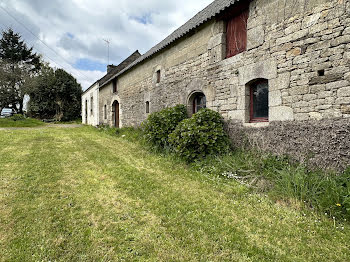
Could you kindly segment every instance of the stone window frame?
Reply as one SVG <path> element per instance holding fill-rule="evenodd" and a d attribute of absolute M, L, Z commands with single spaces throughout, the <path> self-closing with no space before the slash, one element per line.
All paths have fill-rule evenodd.
<path fill-rule="evenodd" d="M 232 95 L 237 98 L 237 109 L 230 111 L 228 115 L 229 119 L 234 120 L 242 121 L 244 126 L 251 127 L 263 127 L 274 121 L 294 121 L 295 119 L 293 108 L 289 105 L 284 104 L 283 99 L 283 90 L 288 90 L 290 83 L 291 73 L 289 72 L 278 73 L 276 60 L 272 58 L 260 61 L 250 64 L 238 68 L 238 79 L 237 86 L 233 89 L 237 91 Z M 269 122 L 250 123 L 249 105 L 250 101 L 250 97 L 247 86 L 253 81 L 258 79 L 267 79 L 269 88 Z M 234 60 L 229 62 L 234 62 Z"/>
<path fill-rule="evenodd" d="M 162 82 L 162 81 L 164 78 L 165 73 L 163 67 L 161 65 L 157 65 L 159 66 L 156 66 L 155 70 L 154 70 L 152 82 L 153 82 L 153 86 L 158 87 Z"/>
<path fill-rule="evenodd" d="M 192 115 L 192 111 L 193 105 L 190 100 L 195 93 L 202 93 L 205 95 L 206 99 L 206 107 L 210 109 L 216 110 L 218 108 L 216 108 L 214 103 L 216 95 L 216 90 L 214 86 L 213 85 L 209 85 L 207 81 L 200 78 L 197 78 L 190 81 L 185 88 L 179 95 L 179 97 L 181 102 L 180 103 L 185 105 L 187 109 L 188 115 L 190 116 Z"/>
<path fill-rule="evenodd" d="M 107 120 L 107 104 L 105 104 L 104 107 L 104 120 Z"/>
<path fill-rule="evenodd" d="M 208 99 L 204 91 L 200 90 L 196 90 L 194 91 L 193 91 L 189 94 L 186 105 L 187 105 L 187 107 L 188 115 L 191 116 L 196 113 L 198 112 L 195 108 L 195 99 L 200 95 L 204 96 L 206 100 L 205 107 L 202 108 L 207 108 L 208 106 Z"/>
<path fill-rule="evenodd" d="M 212 36 L 209 41 L 208 44 L 209 64 L 213 64 L 225 60 L 229 60 L 230 58 L 239 56 L 246 52 L 249 48 L 250 41 L 249 40 L 249 20 L 251 7 L 250 6 L 251 3 L 248 1 L 240 1 L 231 8 L 228 9 L 216 18 L 216 21 L 212 25 Z M 246 30 L 246 43 L 245 50 L 236 54 L 236 55 L 228 57 L 227 54 L 227 31 L 228 21 L 243 15 L 245 13 L 247 13 Z"/>

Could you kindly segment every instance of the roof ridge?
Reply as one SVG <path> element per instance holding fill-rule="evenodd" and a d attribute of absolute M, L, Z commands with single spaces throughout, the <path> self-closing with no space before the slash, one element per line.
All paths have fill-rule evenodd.
<path fill-rule="evenodd" d="M 241 0 L 215 0 L 210 4 L 195 15 L 184 24 L 177 29 L 160 42 L 154 46 L 143 55 L 141 56 L 125 68 L 111 77 L 110 79 L 103 83 L 103 85 L 108 83 L 114 78 L 119 76 L 128 70 L 150 57 L 157 53 L 175 41 L 181 38 L 202 24 L 206 22 L 219 14 L 227 8 Z"/>

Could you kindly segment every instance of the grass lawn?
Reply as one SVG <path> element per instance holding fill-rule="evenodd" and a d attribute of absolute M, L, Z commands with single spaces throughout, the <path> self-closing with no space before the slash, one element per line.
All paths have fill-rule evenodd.
<path fill-rule="evenodd" d="M 45 124 L 41 121 L 36 119 L 28 118 L 21 120 L 15 121 L 11 118 L 0 118 L 0 128 L 17 127 L 35 127 L 40 126 Z"/>
<path fill-rule="evenodd" d="M 176 160 L 146 151 L 139 144 L 124 137 L 111 136 L 90 127 L 71 129 L 42 129 L 0 131 L 0 261 L 350 261 L 350 226 L 346 223 L 342 229 L 325 217 L 313 213 L 295 209 L 273 201 L 269 197 L 255 193 L 231 180 L 206 176 Z"/>

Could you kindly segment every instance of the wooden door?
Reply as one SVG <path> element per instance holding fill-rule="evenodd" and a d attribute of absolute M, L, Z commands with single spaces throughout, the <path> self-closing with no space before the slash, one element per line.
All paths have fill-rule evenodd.
<path fill-rule="evenodd" d="M 117 128 L 119 128 L 120 117 L 119 116 L 119 104 L 116 100 L 115 104 L 115 108 L 114 113 L 115 111 L 115 117 L 114 121 L 116 129 Z"/>

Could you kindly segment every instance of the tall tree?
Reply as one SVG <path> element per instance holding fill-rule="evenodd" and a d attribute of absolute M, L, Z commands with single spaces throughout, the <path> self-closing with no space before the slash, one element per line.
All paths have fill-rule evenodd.
<path fill-rule="evenodd" d="M 82 88 L 77 82 L 75 78 L 65 71 L 61 69 L 54 70 L 47 65 L 44 65 L 40 74 L 31 81 L 30 87 L 28 93 L 30 97 L 29 106 L 29 111 L 32 116 L 43 119 L 54 119 L 58 121 L 64 120 L 65 121 L 73 120 L 80 117 L 81 113 L 81 102 Z"/>
<path fill-rule="evenodd" d="M 55 117 L 56 111 L 55 99 L 57 90 L 56 89 L 56 84 L 55 71 L 45 63 L 42 68 L 39 74 L 28 82 L 27 94 L 28 94 L 30 98 L 28 108 L 29 113 L 32 117 L 44 119 L 51 119 Z"/>
<path fill-rule="evenodd" d="M 62 69 L 57 69 L 55 73 L 57 93 L 56 94 L 56 117 L 65 120 L 71 120 L 79 118 L 81 114 L 81 103 L 82 87 L 73 76 Z"/>
<path fill-rule="evenodd" d="M 0 99 L 3 99 L 0 104 L 6 106 L 12 105 L 13 108 L 19 105 L 19 112 L 22 113 L 23 109 L 23 99 L 26 92 L 25 83 L 40 70 L 41 66 L 40 56 L 33 52 L 33 48 L 28 48 L 24 41 L 20 39 L 22 37 L 11 29 L 2 32 L 2 37 L 0 40 L 0 73 L 1 77 L 0 88 L 1 89 L 0 93 L 8 95 L 0 96 Z"/>

